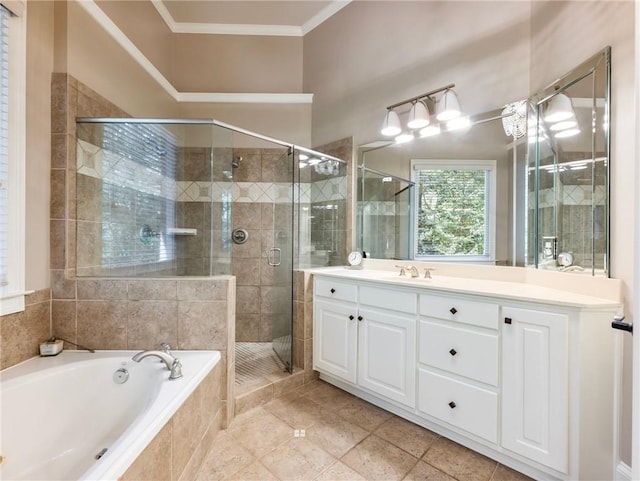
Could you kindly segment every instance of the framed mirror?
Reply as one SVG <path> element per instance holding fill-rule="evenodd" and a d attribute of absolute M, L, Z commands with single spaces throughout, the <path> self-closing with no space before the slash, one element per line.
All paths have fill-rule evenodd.
<path fill-rule="evenodd" d="M 528 220 L 527 265 L 541 268 L 603 276 L 609 276 L 610 234 L 609 171 L 610 157 L 609 134 L 610 70 L 610 48 L 608 47 L 530 99 L 529 164 L 527 170 Z"/>
<path fill-rule="evenodd" d="M 470 116 L 469 126 L 463 129 L 442 129 L 439 135 L 415 139 L 405 143 L 378 141 L 359 147 L 360 172 L 357 200 L 357 247 L 377 258 L 459 261 L 540 268 L 569 272 L 608 276 L 609 251 L 609 139 L 610 48 L 608 47 L 523 103 L 515 102 L 494 110 Z M 485 197 L 473 202 L 458 183 L 460 199 L 446 201 L 456 190 L 431 189 L 428 184 L 441 186 L 451 171 L 486 169 L 483 174 L 476 176 L 476 194 Z M 385 220 L 371 218 L 381 213 L 371 207 L 372 197 L 385 175 L 405 186 L 411 195 L 398 196 L 393 210 L 391 198 L 386 198 Z M 563 104 L 572 106 L 571 115 L 552 122 L 547 114 Z M 474 230 L 465 227 L 465 218 L 453 216 L 453 211 L 466 211 L 473 218 Z M 437 246 L 434 238 L 448 238 L 449 245 Z M 495 171 L 487 172 L 486 165 L 494 165 Z"/>

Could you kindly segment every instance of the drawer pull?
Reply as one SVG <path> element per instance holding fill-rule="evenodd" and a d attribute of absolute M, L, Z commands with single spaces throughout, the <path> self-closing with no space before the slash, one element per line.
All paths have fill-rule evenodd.
<path fill-rule="evenodd" d="M 504 320 L 505 324 L 510 324 L 508 325 L 512 324 L 512 318 L 507 317 L 506 316 Z"/>
<path fill-rule="evenodd" d="M 363 319 L 363 317 L 361 316 L 359 316 L 357 317 L 358 321 L 362 321 Z"/>
<path fill-rule="evenodd" d="M 456 350 L 452 348 L 449 352 L 451 355 L 451 356 L 455 356 L 457 353 L 457 351 Z"/>
<path fill-rule="evenodd" d="M 448 404 L 451 409 L 454 409 L 456 407 L 456 403 L 452 401 L 449 403 Z"/>
<path fill-rule="evenodd" d="M 353 315 L 349 315 L 349 319 L 352 320 L 354 320 L 354 316 Z"/>
<path fill-rule="evenodd" d="M 449 310 L 452 315 L 454 315 L 458 312 L 456 308 L 454 307 L 453 307 Z"/>
<path fill-rule="evenodd" d="M 336 292 L 334 288 L 331 288 L 330 291 L 331 294 L 334 294 Z"/>

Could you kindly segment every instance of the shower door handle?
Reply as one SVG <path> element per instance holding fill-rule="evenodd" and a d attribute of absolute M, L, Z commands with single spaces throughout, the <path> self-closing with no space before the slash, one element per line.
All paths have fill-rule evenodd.
<path fill-rule="evenodd" d="M 271 266 L 279 266 L 281 263 L 281 249 L 276 247 L 273 247 L 269 249 L 268 256 L 268 264 Z"/>

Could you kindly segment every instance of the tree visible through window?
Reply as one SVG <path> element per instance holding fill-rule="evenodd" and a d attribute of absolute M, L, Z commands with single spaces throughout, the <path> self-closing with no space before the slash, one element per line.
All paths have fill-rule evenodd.
<path fill-rule="evenodd" d="M 415 257 L 438 256 L 491 257 L 491 195 L 491 168 L 486 166 L 468 167 L 457 165 L 448 168 L 437 165 L 415 164 L 414 173 L 417 199 L 416 212 Z"/>

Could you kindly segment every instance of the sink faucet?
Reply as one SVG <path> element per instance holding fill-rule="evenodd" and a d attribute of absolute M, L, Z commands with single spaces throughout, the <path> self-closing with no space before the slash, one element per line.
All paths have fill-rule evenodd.
<path fill-rule="evenodd" d="M 136 354 L 131 359 L 136 362 L 140 362 L 147 357 L 157 357 L 161 359 L 165 364 L 170 373 L 169 379 L 171 380 L 178 379 L 182 377 L 182 366 L 179 360 L 166 352 L 154 350 L 147 351 L 142 351 Z"/>
<path fill-rule="evenodd" d="M 414 266 L 412 265 L 410 265 L 405 268 L 408 270 L 409 270 L 411 277 L 414 278 L 419 277 L 419 273 L 418 269 Z"/>

